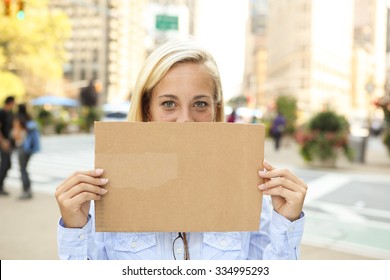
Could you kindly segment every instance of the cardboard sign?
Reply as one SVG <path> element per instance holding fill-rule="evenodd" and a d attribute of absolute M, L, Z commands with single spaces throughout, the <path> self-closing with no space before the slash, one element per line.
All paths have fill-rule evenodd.
<path fill-rule="evenodd" d="M 111 232 L 199 232 L 249 231 L 259 231 L 262 196 L 257 187 L 262 181 L 257 172 L 263 169 L 264 149 L 264 126 L 249 124 L 213 123 L 127 122 L 95 122 L 95 167 L 104 169 L 103 177 L 110 179 L 106 186 L 108 193 L 100 200 L 95 202 L 96 231 Z"/>

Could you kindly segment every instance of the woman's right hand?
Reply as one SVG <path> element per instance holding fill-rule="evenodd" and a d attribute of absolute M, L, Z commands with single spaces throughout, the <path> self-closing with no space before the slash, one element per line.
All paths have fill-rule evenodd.
<path fill-rule="evenodd" d="M 97 170 L 82 171 L 78 171 L 69 177 L 56 189 L 55 196 L 57 200 L 65 227 L 70 228 L 81 228 L 87 224 L 91 200 L 100 200 L 102 196 L 106 194 L 107 190 L 103 187 L 108 181 L 108 179 L 100 178 L 103 173 L 103 169 L 95 169 Z"/>

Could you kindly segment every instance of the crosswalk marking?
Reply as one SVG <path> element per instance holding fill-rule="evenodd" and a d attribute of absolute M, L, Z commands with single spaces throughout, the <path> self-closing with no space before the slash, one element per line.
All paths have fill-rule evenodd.
<path fill-rule="evenodd" d="M 322 176 L 317 179 L 308 182 L 309 188 L 305 199 L 306 203 L 310 203 L 310 202 L 328 194 L 343 186 L 347 183 L 351 181 L 351 176 L 346 175 L 342 174 L 327 174 L 329 175 Z"/>
<path fill-rule="evenodd" d="M 89 149 L 77 150 L 77 145 L 74 145 L 74 151 L 71 150 L 45 151 L 33 155 L 30 160 L 28 167 L 29 175 L 31 180 L 33 192 L 39 192 L 53 194 L 56 188 L 60 183 L 77 170 L 88 170 L 94 168 L 94 160 L 93 145 Z M 18 188 L 22 189 L 20 170 L 17 154 L 13 152 L 12 159 L 12 165 L 7 175 L 5 182 L 6 187 Z"/>

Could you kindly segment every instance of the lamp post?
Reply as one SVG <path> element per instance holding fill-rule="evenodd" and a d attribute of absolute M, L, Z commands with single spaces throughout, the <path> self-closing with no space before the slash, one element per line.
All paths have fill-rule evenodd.
<path fill-rule="evenodd" d="M 372 110 L 371 108 L 372 104 L 371 99 L 371 95 L 375 89 L 375 85 L 370 81 L 365 85 L 365 91 L 366 89 L 368 103 L 366 109 L 367 107 L 367 128 L 358 128 L 351 132 L 351 137 L 350 139 L 352 147 L 355 149 L 354 161 L 362 163 L 365 163 L 365 157 L 367 145 L 368 138 L 370 134 L 371 124 L 371 115 Z"/>
<path fill-rule="evenodd" d="M 371 130 L 372 106 L 372 94 L 375 89 L 375 85 L 370 81 L 366 84 L 365 89 L 367 93 L 368 105 L 368 117 L 367 115 L 368 126 L 369 134 Z"/>

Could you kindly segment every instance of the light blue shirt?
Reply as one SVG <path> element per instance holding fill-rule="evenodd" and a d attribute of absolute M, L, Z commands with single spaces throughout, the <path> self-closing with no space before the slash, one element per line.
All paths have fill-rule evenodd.
<path fill-rule="evenodd" d="M 260 230 L 256 232 L 193 232 L 187 233 L 187 237 L 190 260 L 210 260 L 215 259 L 219 260 L 271 259 L 298 259 L 300 242 L 302 238 L 305 218 L 302 212 L 301 218 L 293 222 L 280 215 L 273 210 L 269 200 L 263 198 L 262 211 L 260 222 Z M 173 251 L 174 249 L 176 259 L 184 259 L 184 243 L 178 239 L 173 249 L 173 241 L 178 235 L 177 231 L 173 233 L 167 232 L 133 233 L 117 232 L 95 232 L 93 212 L 86 225 L 80 229 L 71 229 L 63 227 L 61 218 L 58 227 L 58 250 L 60 259 L 76 259 L 80 260 L 91 259 L 140 260 L 174 260 Z"/>

